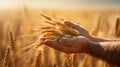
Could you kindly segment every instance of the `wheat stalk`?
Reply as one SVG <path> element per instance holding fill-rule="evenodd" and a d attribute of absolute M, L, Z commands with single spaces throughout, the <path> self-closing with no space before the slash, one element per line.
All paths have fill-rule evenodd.
<path fill-rule="evenodd" d="M 5 52 L 5 55 L 3 61 L 3 67 L 6 67 L 7 65 L 8 58 L 10 51 L 10 46 L 8 46 Z"/>
<path fill-rule="evenodd" d="M 116 20 L 115 31 L 115 33 L 116 37 L 120 37 L 120 19 L 119 16 Z"/>
<path fill-rule="evenodd" d="M 14 53 L 15 49 L 15 43 L 14 39 L 13 34 L 11 31 L 9 34 L 10 42 L 10 44 L 8 45 L 6 50 L 5 53 L 3 61 L 3 67 L 9 66 L 8 65 L 8 61 L 9 63 L 10 59 L 13 65 L 13 67 L 14 67 L 14 62 L 15 58 Z M 14 56 L 14 58 L 11 59 L 11 55 Z M 11 54 L 11 53 L 12 53 L 13 54 Z"/>
<path fill-rule="evenodd" d="M 41 61 L 42 57 L 42 53 L 40 49 L 38 52 L 39 52 L 36 58 L 35 67 L 41 67 L 41 65 L 42 59 Z"/>

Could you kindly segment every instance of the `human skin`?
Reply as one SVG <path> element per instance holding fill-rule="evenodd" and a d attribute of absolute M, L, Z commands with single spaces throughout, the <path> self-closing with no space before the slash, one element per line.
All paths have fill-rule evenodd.
<path fill-rule="evenodd" d="M 54 40 L 50 40 L 46 38 L 41 38 L 41 39 L 45 45 L 46 45 L 60 51 L 67 53 L 84 53 L 89 54 L 94 57 L 99 58 L 108 62 L 116 65 L 120 65 L 120 57 L 119 59 L 120 55 L 120 40 L 112 40 L 100 38 L 93 36 L 91 36 L 87 30 L 81 26 L 76 24 L 71 23 L 73 22 L 68 21 L 64 21 L 64 24 L 69 26 L 73 28 L 74 29 L 78 30 L 81 34 L 83 36 L 76 36 L 72 38 L 63 38 L 58 41 Z"/>

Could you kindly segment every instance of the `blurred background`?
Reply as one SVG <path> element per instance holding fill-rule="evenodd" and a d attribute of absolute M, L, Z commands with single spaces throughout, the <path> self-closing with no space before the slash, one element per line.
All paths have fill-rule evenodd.
<path fill-rule="evenodd" d="M 86 54 L 66 54 L 62 52 L 58 51 L 46 46 L 42 46 L 41 45 L 40 50 L 34 49 L 32 48 L 39 43 L 40 32 L 39 28 L 47 25 L 44 21 L 46 20 L 39 15 L 42 14 L 49 16 L 57 21 L 60 21 L 60 17 L 66 20 L 69 20 L 73 22 L 81 25 L 85 27 L 90 33 L 92 35 L 105 38 L 114 39 L 119 37 L 116 33 L 116 23 L 119 22 L 120 10 L 120 0 L 0 0 L 0 67 L 115 67 L 117 66 L 113 65 L 110 64 L 105 61 L 95 58 L 92 57 Z"/>
<path fill-rule="evenodd" d="M 97 7 L 101 8 L 105 8 L 108 7 L 106 8 L 115 7 L 119 7 L 120 6 L 119 3 L 120 1 L 118 0 L 1 0 L 0 3 L 0 7 L 3 8 L 13 8 L 17 7 L 15 8 L 25 6 L 36 8 L 79 8 L 77 9 L 84 8 L 99 8 Z"/>

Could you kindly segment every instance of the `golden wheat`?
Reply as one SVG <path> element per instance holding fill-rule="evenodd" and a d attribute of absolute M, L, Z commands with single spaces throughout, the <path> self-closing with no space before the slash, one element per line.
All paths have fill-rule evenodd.
<path fill-rule="evenodd" d="M 119 16 L 116 20 L 115 31 L 115 33 L 116 37 L 120 37 L 120 19 Z"/>
<path fill-rule="evenodd" d="M 88 11 L 82 11 L 81 13 L 81 10 L 76 12 L 77 11 L 66 11 L 62 10 L 58 11 L 54 10 L 42 10 L 30 9 L 26 7 L 24 7 L 24 9 L 15 10 L 12 12 L 5 11 L 0 13 L 0 67 L 22 67 L 72 67 L 70 66 L 77 67 L 111 67 L 104 61 L 97 60 L 93 58 L 92 58 L 89 56 L 84 56 L 80 54 L 74 54 L 77 56 L 68 55 L 70 54 L 65 54 L 56 50 L 54 50 L 46 46 L 44 47 L 47 47 L 47 51 L 45 48 L 41 47 L 42 51 L 38 51 L 37 48 L 41 46 L 42 42 L 40 42 L 39 38 L 37 40 L 37 37 L 41 36 L 49 38 L 58 40 L 64 37 L 71 37 L 76 36 L 81 34 L 77 31 L 73 29 L 70 28 L 70 27 L 63 24 L 64 19 L 63 18 L 75 21 L 77 23 L 79 23 L 84 26 L 90 31 L 92 27 L 93 30 L 91 34 L 97 36 L 101 36 L 101 33 L 103 37 L 107 35 L 103 33 L 106 33 L 111 34 L 112 32 L 114 33 L 116 37 L 120 37 L 120 24 L 119 17 L 117 18 L 116 23 L 116 31 L 117 32 L 113 32 L 113 30 L 110 30 L 111 32 L 103 31 L 101 30 L 106 29 L 108 30 L 107 25 L 108 27 L 106 20 L 110 22 L 110 26 L 114 25 L 114 15 L 118 14 L 119 9 L 117 9 L 117 12 L 113 9 L 109 11 Z M 43 19 L 40 17 L 38 17 L 41 12 L 42 14 L 40 15 L 45 17 L 43 18 L 46 18 L 45 23 L 47 23 L 48 25 L 45 24 L 45 27 L 41 27 L 44 23 L 43 24 Z M 9 26 L 7 25 L 11 25 L 12 29 L 13 32 L 9 33 Z M 14 54 L 10 56 L 12 50 L 13 52 L 14 50 Z M 58 16 L 62 17 L 60 21 L 59 18 L 56 17 Z M 53 17 L 53 18 L 46 16 L 47 15 L 47 14 Z M 15 63 L 12 63 L 11 59 L 13 59 Z M 35 28 L 35 29 L 38 29 L 34 31 L 30 31 Z M 14 36 L 16 37 L 13 37 L 13 33 L 14 31 Z M 12 41 L 10 42 L 8 44 L 8 41 Z M 37 52 L 36 54 L 35 51 L 36 50 L 37 50 Z M 33 57 L 35 58 L 33 62 Z M 43 15 L 43 13 L 46 14 L 46 15 Z M 33 64 L 34 64 L 34 66 L 30 65 Z M 9 66 L 8 66 L 8 62 L 9 62 Z M 109 28 L 111 29 L 113 27 Z M 7 35 L 10 34 L 10 36 Z M 110 37 L 112 36 L 108 35 Z M 97 21 L 97 26 L 96 24 Z M 9 14 L 10 12 L 10 16 Z M 98 19 L 97 17 L 98 15 Z M 57 18 L 57 22 L 56 20 Z M 8 38 L 9 36 L 9 40 Z"/>
<path fill-rule="evenodd" d="M 51 26 L 42 27 L 40 28 L 41 30 L 42 35 L 43 33 L 43 37 L 47 37 L 46 38 L 58 40 L 65 37 L 70 38 L 74 37 L 75 36 L 79 36 L 80 34 L 78 31 L 68 26 L 67 26 L 60 22 L 56 21 L 49 17 L 42 14 L 40 15 L 46 19 L 48 20 L 44 22 L 46 22 L 47 23 L 51 25 Z M 66 64 L 67 66 L 72 67 L 73 67 L 73 66 L 75 59 L 74 57 L 75 55 L 66 54 L 66 58 L 69 58 L 65 61 L 67 61 Z M 36 61 L 36 63 L 37 61 L 36 66 L 40 64 L 41 63 L 38 63 L 39 56 Z M 41 53 L 37 54 L 40 55 L 40 54 Z M 62 20 L 63 22 L 63 19 Z"/>
<path fill-rule="evenodd" d="M 41 14 L 41 16 L 48 20 L 47 21 L 44 21 L 50 24 L 51 26 L 41 27 L 42 33 L 46 34 L 44 35 L 45 38 L 47 36 L 47 37 L 50 37 L 53 36 L 54 39 L 56 37 L 56 38 L 63 38 L 63 37 L 73 37 L 73 36 L 77 36 L 81 34 L 76 30 L 68 26 L 65 25 L 63 23 L 56 21 L 49 17 L 42 14 Z M 49 35 L 49 36 L 48 36 Z"/>

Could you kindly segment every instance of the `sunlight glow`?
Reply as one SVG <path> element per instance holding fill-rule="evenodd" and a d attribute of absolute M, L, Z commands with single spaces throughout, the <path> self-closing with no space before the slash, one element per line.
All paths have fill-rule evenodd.
<path fill-rule="evenodd" d="M 20 2 L 8 0 L 0 0 L 0 8 L 12 8 L 17 7 L 21 5 Z"/>
<path fill-rule="evenodd" d="M 116 0 L 115 1 L 111 0 L 0 0 L 0 9 L 3 8 L 14 8 L 24 6 L 36 8 L 83 8 L 88 7 L 86 8 L 93 7 L 98 7 L 96 8 L 101 7 L 120 7 L 120 1 Z"/>

